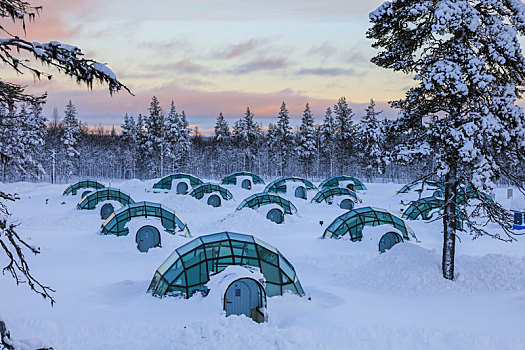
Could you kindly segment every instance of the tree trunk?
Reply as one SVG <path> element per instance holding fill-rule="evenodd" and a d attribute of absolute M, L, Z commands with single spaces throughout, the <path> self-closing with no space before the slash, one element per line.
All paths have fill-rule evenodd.
<path fill-rule="evenodd" d="M 443 277 L 450 280 L 454 280 L 454 264 L 455 244 L 456 222 L 457 224 L 456 209 L 456 201 L 458 182 L 456 178 L 456 169 L 452 166 L 449 173 L 445 177 L 445 200 L 443 221 L 444 233 L 443 250 L 442 265 Z"/>

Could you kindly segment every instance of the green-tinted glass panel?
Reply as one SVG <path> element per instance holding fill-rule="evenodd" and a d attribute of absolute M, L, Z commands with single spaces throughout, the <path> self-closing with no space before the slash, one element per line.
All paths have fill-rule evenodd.
<path fill-rule="evenodd" d="M 282 290 L 280 285 L 267 282 L 266 283 L 265 290 L 268 297 L 276 296 L 278 295 L 282 295 Z"/>
<path fill-rule="evenodd" d="M 269 263 L 276 265 L 278 265 L 278 255 L 275 253 L 261 246 L 258 246 L 257 248 L 259 255 L 260 259 Z"/>

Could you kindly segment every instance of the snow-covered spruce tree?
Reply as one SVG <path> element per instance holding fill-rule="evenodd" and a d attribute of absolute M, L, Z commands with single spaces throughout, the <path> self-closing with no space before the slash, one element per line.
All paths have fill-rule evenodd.
<path fill-rule="evenodd" d="M 145 137 L 144 148 L 145 164 L 146 176 L 153 178 L 161 175 L 161 157 L 163 157 L 164 127 L 164 115 L 158 99 L 153 95 L 148 111 L 150 113 L 144 117 Z"/>
<path fill-rule="evenodd" d="M 178 155 L 177 150 L 179 135 L 179 131 L 178 127 L 179 123 L 179 116 L 176 111 L 176 107 L 173 100 L 170 106 L 170 110 L 167 115 L 165 119 L 165 123 L 164 130 L 165 128 L 164 152 L 167 164 L 170 172 L 174 172 L 178 168 L 179 158 L 179 153 Z"/>
<path fill-rule="evenodd" d="M 180 157 L 180 163 L 179 165 L 181 169 L 185 169 L 188 165 L 190 160 L 191 144 L 191 130 L 184 109 L 179 116 L 178 123 L 178 150 Z M 197 137 L 199 136 L 198 127 L 196 130 Z"/>
<path fill-rule="evenodd" d="M 320 143 L 321 155 L 324 159 L 326 164 L 329 171 L 329 177 L 334 176 L 334 163 L 336 159 L 337 154 L 336 123 L 332 114 L 332 110 L 329 106 L 326 111 L 323 123 L 320 128 Z"/>
<path fill-rule="evenodd" d="M 212 153 L 212 160 L 210 163 L 214 170 L 215 174 L 221 174 L 223 175 L 229 172 L 229 168 L 230 164 L 229 156 L 231 145 L 231 135 L 230 128 L 221 111 L 217 118 L 216 123 L 212 137 Z"/>
<path fill-rule="evenodd" d="M 309 177 L 313 162 L 315 158 L 316 153 L 316 149 L 315 130 L 314 121 L 309 104 L 307 103 L 305 108 L 301 122 L 297 139 L 297 150 L 299 157 L 300 161 L 302 162 L 304 173 L 307 178 Z"/>
<path fill-rule="evenodd" d="M 136 177 L 137 140 L 137 127 L 134 118 L 126 113 L 124 117 L 123 125 L 122 123 L 121 128 L 121 132 L 120 137 L 122 148 L 121 159 L 123 163 L 123 177 L 127 179 Z"/>
<path fill-rule="evenodd" d="M 368 179 L 372 182 L 372 175 L 374 170 L 376 170 L 381 174 L 383 173 L 387 162 L 384 152 L 384 134 L 381 123 L 376 117 L 383 112 L 375 112 L 375 102 L 371 98 L 369 105 L 365 110 L 366 114 L 361 120 L 357 127 L 357 136 L 358 144 L 356 147 L 359 151 L 361 162 L 365 167 Z"/>
<path fill-rule="evenodd" d="M 239 121 L 235 123 L 233 133 L 234 139 L 239 150 L 243 157 L 242 162 L 243 170 L 254 171 L 255 161 L 258 154 L 262 139 L 262 133 L 260 125 L 254 121 L 254 114 L 251 112 L 249 107 L 247 107 L 244 117 Z"/>
<path fill-rule="evenodd" d="M 398 125 L 404 142 L 398 149 L 398 157 L 408 161 L 416 154 L 430 154 L 434 156 L 435 173 L 445 184 L 445 202 L 443 210 L 443 227 L 444 237 L 442 270 L 444 278 L 453 280 L 455 243 L 458 219 L 464 218 L 464 224 L 475 237 L 484 234 L 504 240 L 515 240 L 510 229 L 510 216 L 500 204 L 483 199 L 467 212 L 456 200 L 462 186 L 471 186 L 474 191 L 490 193 L 495 186 L 494 182 L 503 176 L 512 181 L 523 191 L 523 177 L 515 173 L 516 163 L 523 160 L 525 141 L 525 123 L 523 110 L 515 104 L 521 96 L 525 75 L 525 62 L 517 35 L 525 33 L 525 5 L 520 1 L 441 0 L 409 1 L 394 0 L 385 2 L 369 15 L 372 26 L 367 33 L 367 37 L 374 40 L 373 47 L 381 50 L 371 61 L 379 66 L 414 75 L 417 85 L 406 93 L 405 99 L 391 103 L 393 107 L 400 109 Z M 501 225 L 504 234 L 495 233 L 484 228 L 487 220 Z"/>
<path fill-rule="evenodd" d="M 347 164 L 349 159 L 352 155 L 354 143 L 354 136 L 355 132 L 352 118 L 354 115 L 351 108 L 348 105 L 345 97 L 341 97 L 333 107 L 333 111 L 335 115 L 336 135 L 338 150 L 338 166 L 341 173 L 345 173 L 345 164 Z"/>
<path fill-rule="evenodd" d="M 217 118 L 215 127 L 214 129 L 213 140 L 220 143 L 221 142 L 227 142 L 231 135 L 228 123 L 225 119 L 222 112 L 220 112 Z"/>
<path fill-rule="evenodd" d="M 144 125 L 144 116 L 139 113 L 136 124 L 136 137 L 138 158 L 137 161 L 137 168 L 141 178 L 147 178 L 147 171 L 148 173 L 147 165 L 148 161 L 146 158 L 148 150 L 147 143 L 147 138 L 146 131 Z"/>
<path fill-rule="evenodd" d="M 294 137 L 290 123 L 288 110 L 284 101 L 283 101 L 277 118 L 277 122 L 275 128 L 275 142 L 273 146 L 272 151 L 276 153 L 277 163 L 279 171 L 279 176 L 284 176 L 284 173 L 288 170 L 287 166 L 294 150 Z"/>
<path fill-rule="evenodd" d="M 277 147 L 278 142 L 277 136 L 278 130 L 277 132 L 277 127 L 274 123 L 269 123 L 268 127 L 268 131 L 266 137 L 266 147 L 268 151 L 268 162 L 267 169 L 268 173 L 274 176 L 278 176 L 279 166 L 278 167 L 279 161 L 279 155 L 275 150 Z"/>
<path fill-rule="evenodd" d="M 78 150 L 78 144 L 80 139 L 81 133 L 79 120 L 77 118 L 77 112 L 75 107 L 71 100 L 70 100 L 66 107 L 64 118 L 62 122 L 63 128 L 63 133 L 61 139 L 63 147 L 63 170 L 67 182 L 74 175 L 76 175 L 78 170 L 80 153 Z"/>

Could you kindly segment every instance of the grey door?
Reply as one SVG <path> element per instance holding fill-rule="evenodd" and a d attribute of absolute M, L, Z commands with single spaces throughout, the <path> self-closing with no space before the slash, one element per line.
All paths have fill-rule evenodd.
<path fill-rule="evenodd" d="M 241 187 L 245 189 L 250 190 L 252 186 L 251 183 L 252 182 L 248 179 L 244 179 L 241 184 Z"/>
<path fill-rule="evenodd" d="M 212 194 L 212 195 L 208 197 L 207 204 L 212 206 L 215 207 L 219 207 L 221 204 L 221 200 L 219 196 L 215 194 Z"/>
<path fill-rule="evenodd" d="M 253 279 L 244 278 L 236 281 L 231 284 L 226 291 L 224 297 L 224 308 L 226 312 L 226 316 L 233 315 L 245 315 L 251 318 L 252 316 L 252 310 L 261 306 L 259 286 Z"/>
<path fill-rule="evenodd" d="M 380 253 L 383 253 L 390 249 L 396 244 L 403 241 L 400 235 L 394 232 L 389 232 L 384 235 L 381 238 L 379 242 L 379 249 Z"/>
<path fill-rule="evenodd" d="M 307 199 L 305 187 L 301 186 L 300 186 L 295 189 L 295 197 L 303 199 Z"/>
<path fill-rule="evenodd" d="M 158 229 L 153 226 L 147 225 L 140 228 L 137 233 L 136 238 L 137 248 L 142 252 L 147 252 L 149 249 L 160 245 L 160 233 Z"/>
<path fill-rule="evenodd" d="M 180 182 L 177 184 L 176 193 L 179 194 L 186 194 L 188 191 L 188 185 L 184 182 Z"/>
<path fill-rule="evenodd" d="M 102 220 L 106 220 L 114 211 L 114 208 L 112 204 L 110 203 L 106 203 L 101 207 L 100 214 Z"/>
<path fill-rule="evenodd" d="M 353 201 L 347 198 L 340 202 L 340 207 L 341 209 L 352 210 L 354 205 Z"/>
<path fill-rule="evenodd" d="M 277 224 L 281 224 L 284 220 L 284 215 L 282 211 L 276 208 L 273 208 L 268 212 L 266 217 L 271 221 L 277 223 Z"/>

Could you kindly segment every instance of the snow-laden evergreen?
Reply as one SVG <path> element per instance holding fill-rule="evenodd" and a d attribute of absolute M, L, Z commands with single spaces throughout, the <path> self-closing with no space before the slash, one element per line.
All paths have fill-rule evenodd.
<path fill-rule="evenodd" d="M 369 182 L 372 178 L 372 176 L 375 170 L 380 174 L 383 174 L 386 163 L 384 146 L 385 140 L 385 134 L 381 122 L 377 117 L 383 112 L 375 112 L 375 102 L 371 99 L 370 103 L 365 110 L 366 114 L 362 118 L 357 126 L 358 144 L 356 147 L 359 151 L 360 158 L 368 171 L 368 176 Z"/>
<path fill-rule="evenodd" d="M 337 147 L 337 140 L 336 136 L 337 126 L 330 107 L 328 107 L 325 114 L 322 124 L 320 128 L 320 138 L 321 150 L 323 158 L 328 165 L 329 173 L 330 177 L 335 175 L 336 168 L 334 168 L 338 152 Z"/>
<path fill-rule="evenodd" d="M 513 239 L 509 226 L 509 215 L 499 204 L 483 201 L 478 205 L 472 216 L 467 216 L 466 207 L 456 205 L 455 199 L 465 186 L 470 186 L 476 191 L 492 193 L 495 181 L 504 176 L 522 188 L 524 178 L 519 169 L 525 143 L 525 120 L 523 110 L 516 103 L 525 84 L 525 61 L 517 34 L 525 35 L 525 5 L 521 1 L 441 0 L 409 1 L 396 0 L 385 2 L 369 15 L 372 26 L 366 36 L 374 40 L 373 47 L 381 50 L 371 61 L 382 67 L 413 74 L 416 86 L 408 90 L 404 99 L 394 102 L 393 106 L 400 109 L 398 129 L 401 133 L 397 154 L 399 159 L 410 161 L 421 156 L 433 156 L 434 166 L 430 174 L 445 181 L 445 203 L 443 219 L 444 240 L 443 274 L 446 279 L 454 279 L 454 260 L 456 223 L 460 217 L 468 218 L 465 222 L 476 236 L 486 234 L 509 240 Z M 507 229 L 505 236 L 495 235 L 483 227 L 487 218 L 500 224 Z"/>
<path fill-rule="evenodd" d="M 66 179 L 69 179 L 78 172 L 79 161 L 80 153 L 78 149 L 81 135 L 80 123 L 77 117 L 77 112 L 75 107 L 71 100 L 70 100 L 66 107 L 64 114 L 64 118 L 62 122 L 63 130 L 61 141 L 63 145 L 63 166 L 64 170 L 63 171 Z"/>
<path fill-rule="evenodd" d="M 302 117 L 298 135 L 297 140 L 297 150 L 299 158 L 303 165 L 307 179 L 311 173 L 312 165 L 316 155 L 317 151 L 315 136 L 315 131 L 314 120 L 309 104 L 307 103 Z"/>
<path fill-rule="evenodd" d="M 228 124 L 223 115 L 221 111 L 217 117 L 216 124 L 214 130 L 214 132 L 213 139 L 218 142 L 222 142 L 227 140 L 230 138 L 231 134 Z"/>

